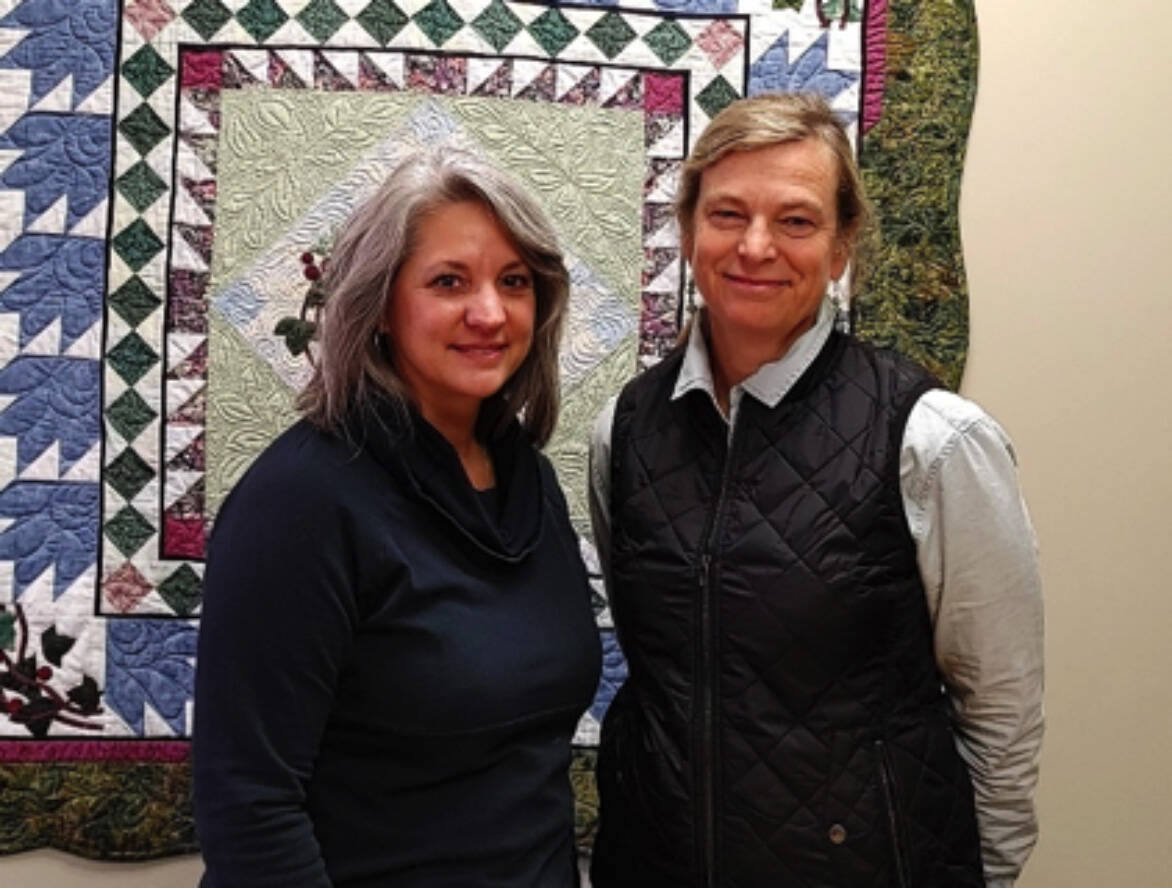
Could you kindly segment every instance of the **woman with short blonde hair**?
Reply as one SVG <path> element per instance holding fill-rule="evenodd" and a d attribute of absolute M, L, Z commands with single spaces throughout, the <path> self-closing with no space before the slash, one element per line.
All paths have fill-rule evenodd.
<path fill-rule="evenodd" d="M 598 765 L 600 822 L 591 869 L 593 885 L 1005 885 L 1016 879 L 1038 835 L 1033 803 L 1042 730 L 1042 606 L 1034 535 L 1020 493 L 1012 448 L 1004 431 L 978 406 L 946 390 L 921 366 L 837 330 L 829 288 L 853 262 L 870 214 L 844 128 L 821 98 L 811 95 L 764 95 L 736 102 L 713 119 L 683 167 L 677 205 L 682 247 L 704 305 L 681 346 L 627 385 L 597 420 L 591 450 L 591 510 L 612 615 L 630 670 L 603 720 Z"/>

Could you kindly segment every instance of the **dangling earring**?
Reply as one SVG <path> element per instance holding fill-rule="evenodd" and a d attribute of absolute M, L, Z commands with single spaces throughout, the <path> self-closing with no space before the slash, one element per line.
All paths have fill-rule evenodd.
<path fill-rule="evenodd" d="M 846 303 L 845 288 L 841 279 L 836 279 L 829 282 L 828 289 L 828 295 L 834 310 L 834 328 L 843 333 L 850 333 L 850 327 L 849 308 Z"/>
<path fill-rule="evenodd" d="M 694 278 L 688 275 L 686 289 L 687 293 L 686 306 L 689 315 L 693 314 L 697 311 L 696 300 L 696 287 Z"/>

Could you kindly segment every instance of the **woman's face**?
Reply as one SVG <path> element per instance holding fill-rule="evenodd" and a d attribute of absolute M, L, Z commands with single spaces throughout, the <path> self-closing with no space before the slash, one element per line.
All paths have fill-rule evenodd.
<path fill-rule="evenodd" d="M 536 306 L 534 277 L 510 238 L 488 208 L 473 200 L 439 205 L 419 221 L 414 248 L 395 276 L 383 329 L 390 338 L 395 368 L 411 391 L 425 417 L 474 414 L 483 399 L 498 391 L 522 363 L 531 346 Z"/>
<path fill-rule="evenodd" d="M 710 324 L 721 326 L 726 333 L 760 338 L 776 335 L 784 348 L 813 321 L 830 279 L 841 276 L 848 252 L 838 235 L 835 195 L 838 169 L 832 150 L 819 139 L 805 139 L 748 151 L 732 152 L 702 172 L 691 234 L 684 237 L 684 247 L 698 288 L 707 304 Z"/>

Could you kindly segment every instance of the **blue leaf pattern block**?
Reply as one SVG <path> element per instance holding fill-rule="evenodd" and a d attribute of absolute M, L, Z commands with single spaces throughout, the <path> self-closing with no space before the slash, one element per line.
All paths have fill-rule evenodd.
<path fill-rule="evenodd" d="M 9 189 L 24 189 L 26 198 L 26 225 L 48 209 L 64 194 L 68 196 L 67 226 L 72 226 L 105 198 L 108 185 L 111 131 L 111 123 L 108 117 L 79 114 L 30 113 L 24 116 L 0 137 L 0 148 L 19 148 L 24 152 L 0 177 L 0 184 Z"/>
<path fill-rule="evenodd" d="M 16 240 L 0 257 L 0 270 L 22 272 L 22 276 L 0 293 L 0 311 L 20 313 L 20 346 L 24 347 L 58 317 L 62 325 L 62 350 L 67 349 L 101 318 L 105 271 L 105 244 L 99 240 L 46 235 L 24 235 Z"/>
<path fill-rule="evenodd" d="M 702 14 L 728 14 L 737 13 L 738 0 L 655 0 L 656 7 L 662 10 L 679 13 Z"/>
<path fill-rule="evenodd" d="M 789 32 L 781 35 L 765 53 L 750 67 L 749 94 L 773 91 L 791 92 L 800 90 L 817 92 L 829 101 L 859 79 L 856 73 L 829 69 L 827 65 L 828 35 L 824 33 L 791 65 L 789 57 Z"/>
<path fill-rule="evenodd" d="M 192 698 L 197 630 L 191 623 L 178 621 L 142 620 L 108 620 L 106 642 L 106 678 L 105 701 L 140 737 L 144 732 L 144 706 L 149 704 L 177 735 L 187 734 L 186 702 Z"/>
<path fill-rule="evenodd" d="M 0 494 L 0 518 L 12 523 L 0 534 L 0 560 L 14 561 L 15 598 L 19 599 L 22 592 L 50 565 L 55 566 L 53 593 L 55 599 L 92 564 L 98 541 L 99 511 L 99 486 L 94 483 L 25 482 L 17 481 L 7 486 Z"/>
<path fill-rule="evenodd" d="M 603 658 L 601 678 L 594 700 L 589 709 L 592 716 L 600 722 L 618 690 L 628 675 L 627 665 L 614 631 L 606 628 L 600 631 Z"/>
<path fill-rule="evenodd" d="M 35 104 L 68 76 L 72 75 L 74 107 L 107 79 L 113 70 L 118 4 L 115 0 L 25 0 L 0 19 L 0 27 L 29 29 L 30 33 L 0 61 L 0 67 L 32 69 L 32 92 L 30 105 Z"/>
<path fill-rule="evenodd" d="M 0 414 L 0 435 L 17 437 L 18 470 L 22 471 L 56 441 L 60 442 L 61 470 L 65 471 L 89 451 L 99 436 L 99 365 L 96 361 L 64 357 L 20 356 L 0 370 L 0 395 L 16 395 L 15 399 Z"/>

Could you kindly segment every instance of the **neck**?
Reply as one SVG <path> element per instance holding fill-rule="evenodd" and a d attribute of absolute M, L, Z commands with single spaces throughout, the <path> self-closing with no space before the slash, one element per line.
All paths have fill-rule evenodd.
<path fill-rule="evenodd" d="M 752 375 L 763 365 L 781 358 L 801 335 L 813 325 L 816 316 L 806 317 L 795 326 L 779 335 L 776 331 L 766 333 L 738 328 L 728 328 L 714 322 L 708 315 L 705 329 L 709 360 L 717 402 L 724 414 L 728 416 L 731 389 Z"/>
<path fill-rule="evenodd" d="M 453 447 L 471 484 L 479 491 L 494 486 L 495 477 L 491 460 L 486 449 L 477 438 L 475 433 L 476 423 L 479 413 L 479 402 L 472 411 L 464 410 L 440 410 L 419 404 L 420 413 Z"/>

